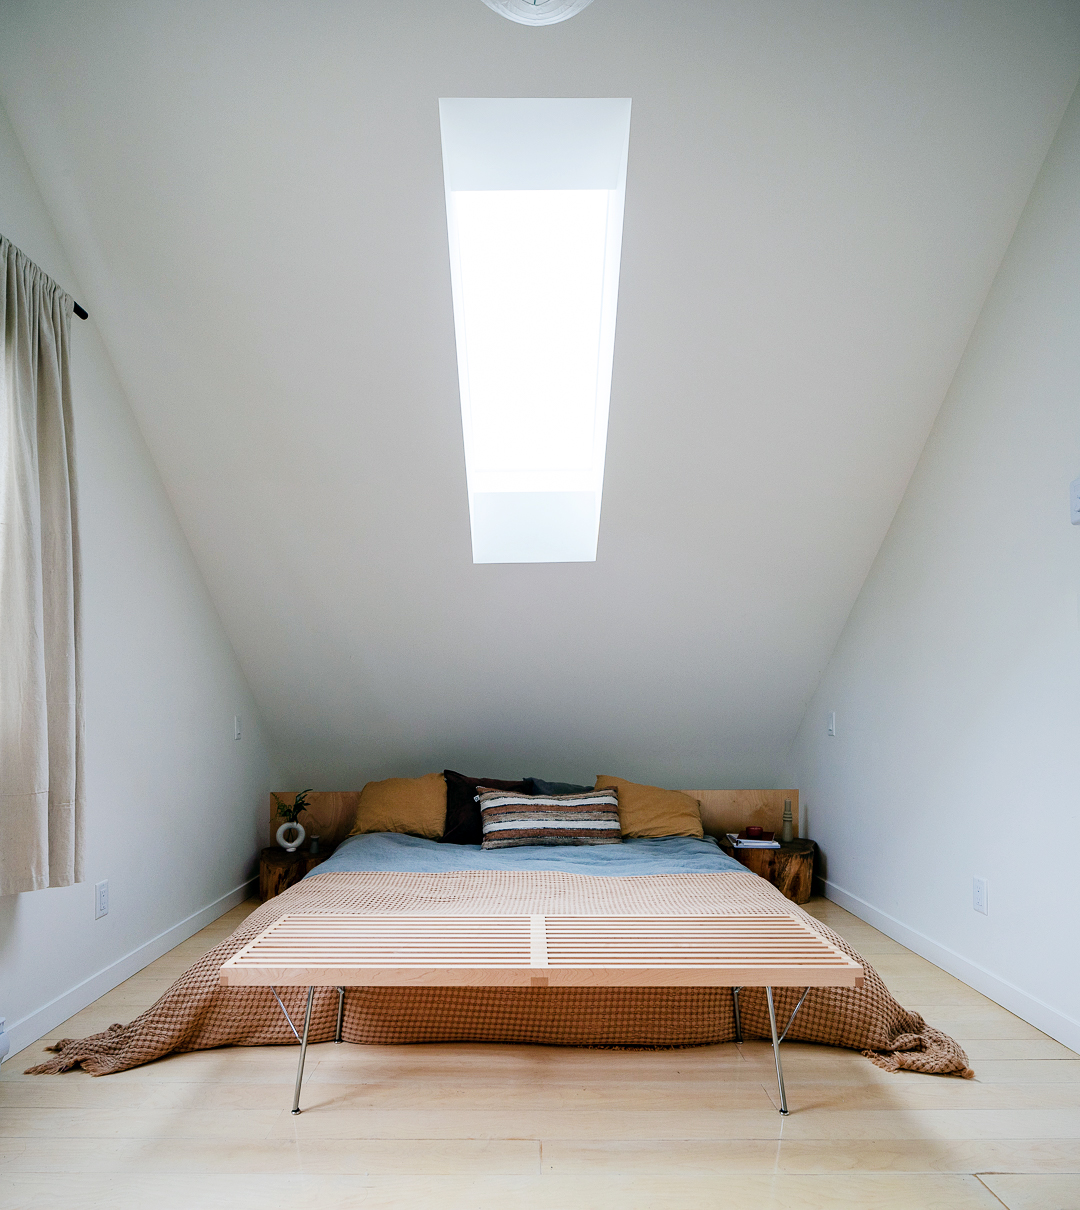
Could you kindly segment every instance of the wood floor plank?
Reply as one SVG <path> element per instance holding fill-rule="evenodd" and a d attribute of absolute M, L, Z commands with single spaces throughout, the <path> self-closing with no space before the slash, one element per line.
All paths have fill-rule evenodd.
<path fill-rule="evenodd" d="M 892 995 L 903 1003 L 909 1000 L 915 1001 L 921 991 L 963 990 L 978 995 L 974 990 L 957 979 L 927 963 L 924 970 L 883 977 L 883 981 Z"/>
<path fill-rule="evenodd" d="M 159 1082 L 186 1083 L 194 1081 L 292 1084 L 295 1079 L 297 1057 L 294 1048 L 282 1047 L 265 1050 L 279 1050 L 279 1054 L 242 1055 L 243 1048 L 223 1049 L 174 1056 L 103 1077 L 93 1077 L 79 1070 L 48 1076 L 23 1075 L 22 1068 L 48 1057 L 36 1049 L 24 1051 L 15 1061 L 22 1065 L 5 1077 L 0 1087 L 9 1082 L 23 1086 L 39 1084 L 43 1081 L 54 1082 L 84 1081 L 93 1086 L 106 1081 L 110 1085 L 134 1085 Z M 305 1070 L 305 1083 L 318 1069 L 318 1065 L 309 1062 Z"/>
<path fill-rule="evenodd" d="M 0 1139 L 0 1173 L 73 1174 L 102 1173 L 175 1175 L 244 1173 L 299 1174 L 310 1172 L 345 1175 L 531 1175 L 539 1173 L 540 1147 L 538 1140 L 425 1140 L 421 1146 L 416 1139 L 302 1139 L 283 1147 L 279 1140 L 222 1140 L 201 1138 L 103 1139 L 68 1138 L 60 1148 L 50 1138 Z"/>
<path fill-rule="evenodd" d="M 619 1110 L 536 1110 L 525 1103 L 497 1111 L 463 1109 L 451 1114 L 433 1110 L 333 1109 L 315 1088 L 307 1101 L 310 1111 L 295 1118 L 286 1113 L 271 1128 L 270 1137 L 403 1138 L 411 1135 L 427 1138 L 469 1137 L 476 1138 L 592 1137 L 601 1139 L 692 1138 L 703 1139 L 774 1139 L 782 1136 L 786 1139 L 1011 1139 L 1072 1139 L 1080 1137 L 1080 1110 L 798 1110 L 785 1119 L 773 1110 L 635 1110 L 630 1104 Z"/>
<path fill-rule="evenodd" d="M 954 1036 L 981 1040 L 1046 1039 L 1047 1035 L 1028 1023 L 996 1006 L 946 1006 L 904 1005 L 911 1007 L 937 1028 Z"/>
<path fill-rule="evenodd" d="M 402 1082 L 387 1080 L 353 1084 L 312 1082 L 303 1104 L 321 1109 L 390 1110 L 500 1111 L 510 1097 L 525 1102 L 535 1111 L 582 1110 L 615 1110 L 629 1106 L 635 1111 L 771 1109 L 772 1103 L 761 1082 L 735 1083 L 720 1081 L 692 1085 L 659 1082 L 631 1086 L 596 1083 L 527 1083 Z M 110 1093 L 84 1084 L 68 1092 L 60 1079 L 26 1090 L 0 1091 L 0 1107 L 15 1104 L 28 1109 L 77 1109 L 93 1107 L 122 1109 L 207 1110 L 285 1108 L 292 1100 L 293 1080 L 279 1082 L 271 1094 L 266 1083 L 146 1083 L 135 1091 L 125 1086 Z M 999 1089 L 1004 1098 L 1009 1090 Z M 1070 1092 L 1066 1086 L 1056 1092 Z"/>
<path fill-rule="evenodd" d="M 442 1210 L 551 1210 L 552 1205 L 574 1206 L 574 1210 L 714 1210 L 720 1203 L 728 1210 L 820 1210 L 824 1207 L 890 1210 L 1001 1210 L 1000 1203 L 976 1177 L 951 1175 L 731 1176 L 720 1192 L 709 1178 L 679 1177 L 596 1180 L 547 1177 L 347 1177 L 318 1174 L 288 1177 L 259 1175 L 190 1177 L 181 1182 L 167 1176 L 87 1176 L 74 1187 L 67 1177 L 19 1174 L 5 1178 L 0 1188 L 15 1205 L 63 1205 L 66 1210 L 127 1210 L 151 1206 L 158 1210 L 265 1210 L 268 1205 L 287 1206 L 292 1210 L 399 1210 L 403 1207 L 437 1207 Z"/>
<path fill-rule="evenodd" d="M 900 996 L 904 1007 L 925 1014 L 924 1010 L 933 1010 L 944 1006 L 997 1007 L 992 1000 L 971 988 L 957 982 L 941 987 L 919 987 L 901 991 Z"/>
<path fill-rule="evenodd" d="M 1013 1109 L 1080 1109 L 1080 1087 L 1074 1084 L 1046 1085 L 985 1084 L 975 1081 L 964 1081 L 959 1089 L 941 1081 L 924 1080 L 917 1082 L 864 1085 L 820 1084 L 788 1079 L 786 1083 L 789 1102 L 801 1112 L 814 1109 L 883 1110 L 962 1109 L 966 1110 Z"/>
<path fill-rule="evenodd" d="M 688 1090 L 697 1085 L 717 1087 L 774 1083 L 775 1068 L 760 1064 L 704 1064 L 698 1068 L 688 1065 L 682 1070 L 651 1069 L 647 1066 L 621 1069 L 605 1075 L 593 1068 L 571 1066 L 546 1072 L 514 1072 L 496 1065 L 448 1072 L 438 1068 L 425 1069 L 422 1065 L 411 1066 L 407 1073 L 396 1071 L 391 1063 L 376 1067 L 331 1059 L 321 1061 L 314 1075 L 305 1074 L 305 1083 L 356 1084 L 389 1081 L 398 1084 L 426 1084 L 453 1078 L 463 1087 L 499 1085 L 507 1089 L 532 1085 L 588 1084 L 621 1089 L 624 1096 L 628 1089 L 672 1082 Z M 860 1057 L 860 1065 L 831 1064 L 826 1057 L 819 1060 L 805 1059 L 784 1068 L 788 1077 L 815 1083 L 861 1086 L 923 1084 L 932 1078 L 917 1072 L 885 1072 Z M 937 1082 L 952 1083 L 942 1076 Z M 689 1094 L 696 1099 L 700 1094 L 694 1092 Z"/>
<path fill-rule="evenodd" d="M 933 973 L 938 969 L 921 957 L 908 950 L 901 953 L 883 953 L 876 955 L 871 964 L 879 971 L 887 983 L 890 975 L 901 976 L 909 976 Z"/>
<path fill-rule="evenodd" d="M 603 1139 L 673 1138 L 746 1139 L 778 1139 L 784 1119 L 773 1109 L 693 1112 L 634 1111 L 629 1107 L 606 1111 L 538 1111 L 523 1103 L 506 1106 L 502 1111 L 459 1110 L 450 1115 L 442 1111 L 342 1109 L 330 1108 L 313 1089 L 308 1111 L 295 1118 L 286 1112 L 270 1129 L 271 1138 L 481 1138 L 593 1137 Z"/>
<path fill-rule="evenodd" d="M 76 1138 L 210 1138 L 222 1140 L 267 1138 L 278 1123 L 281 1111 L 276 1108 L 255 1110 L 195 1111 L 102 1108 L 98 1109 L 42 1109 L 23 1107 L 16 1110 L 0 1108 L 0 1138 L 46 1137 L 57 1140 Z"/>
<path fill-rule="evenodd" d="M 999 1040 L 995 1039 L 957 1038 L 973 1064 L 984 1059 L 1002 1059 L 1015 1060 L 1020 1059 L 1039 1060 L 1052 1059 L 1075 1060 L 1080 1057 L 1062 1044 L 1048 1037 L 1033 1039 Z"/>
<path fill-rule="evenodd" d="M 955 1140 L 951 1139 L 867 1141 L 837 1140 L 798 1141 L 716 1140 L 611 1140 L 545 1139 L 541 1140 L 543 1171 L 562 1175 L 660 1174 L 700 1171 L 714 1174 L 782 1172 L 796 1174 L 855 1172 L 953 1172 L 966 1174 L 999 1170 L 1027 1173 L 1069 1173 L 1080 1169 L 1080 1140 Z"/>
<path fill-rule="evenodd" d="M 979 1063 L 978 1080 L 985 1083 L 1018 1083 L 1027 1084 L 1072 1083 L 1080 1081 L 1080 1060 L 1059 1060 L 1040 1061 L 1018 1060 L 984 1060 Z"/>
<path fill-rule="evenodd" d="M 1067 1175 L 982 1174 L 981 1180 L 1009 1210 L 1078 1210 L 1080 1206 L 1080 1172 Z"/>

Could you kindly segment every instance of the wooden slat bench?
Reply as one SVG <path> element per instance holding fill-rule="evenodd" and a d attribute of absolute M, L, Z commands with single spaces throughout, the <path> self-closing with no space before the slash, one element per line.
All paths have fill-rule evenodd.
<path fill-rule="evenodd" d="M 308 994 L 302 1036 L 285 1012 L 301 1046 L 292 1113 L 298 1112 L 315 986 L 337 986 L 339 993 L 337 1040 L 341 1040 L 344 989 L 359 986 L 630 987 L 653 986 L 733 987 L 737 1036 L 741 1042 L 738 993 L 746 985 L 766 988 L 782 1115 L 788 1113 L 779 1046 L 802 1002 L 801 998 L 783 1032 L 778 1035 L 772 995 L 772 987 L 862 986 L 863 967 L 794 915 L 609 917 L 601 916 L 449 916 L 296 914 L 283 916 L 221 966 L 220 981 L 225 986 L 270 986 L 307 986 Z"/>

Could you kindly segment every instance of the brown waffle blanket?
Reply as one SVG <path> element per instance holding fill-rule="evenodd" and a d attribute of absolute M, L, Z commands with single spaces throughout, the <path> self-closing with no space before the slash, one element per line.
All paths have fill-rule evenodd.
<path fill-rule="evenodd" d="M 116 1072 L 174 1053 L 221 1046 L 295 1044 L 295 1039 L 268 987 L 221 987 L 220 964 L 285 913 L 506 914 L 630 915 L 802 914 L 815 930 L 861 961 L 845 942 L 754 874 L 732 873 L 603 877 L 540 871 L 442 873 L 331 873 L 309 878 L 260 907 L 231 935 L 194 964 L 153 1006 L 132 1022 L 80 1040 L 65 1039 L 54 1046 L 55 1056 L 29 1072 L 54 1074 L 79 1066 L 94 1075 Z M 581 1046 L 658 1048 L 711 1044 L 734 1039 L 732 992 L 724 988 L 410 988 L 348 989 L 345 1002 L 343 1039 L 352 1043 L 393 1044 L 467 1040 Z M 970 1075 L 964 1052 L 956 1042 L 899 1005 L 867 963 L 862 989 L 813 988 L 790 1029 L 790 1038 L 860 1049 L 881 1068 Z M 333 987 L 316 990 L 310 1036 L 313 1043 L 334 1037 L 338 996 Z M 746 988 L 739 998 L 745 1036 L 770 1037 L 763 989 Z M 776 996 L 779 1021 L 787 1021 L 801 989 L 779 989 Z M 281 994 L 295 1021 L 301 1013 L 305 989 L 291 988 Z"/>

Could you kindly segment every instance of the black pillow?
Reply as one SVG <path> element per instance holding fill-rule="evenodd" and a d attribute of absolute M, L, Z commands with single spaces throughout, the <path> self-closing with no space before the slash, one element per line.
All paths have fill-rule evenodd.
<path fill-rule="evenodd" d="M 482 845 L 483 839 L 482 818 L 479 804 L 477 786 L 523 794 L 533 794 L 524 781 L 509 781 L 485 778 L 470 778 L 454 771 L 444 770 L 447 792 L 447 804 L 444 831 L 441 839 L 443 843 Z"/>
<path fill-rule="evenodd" d="M 523 780 L 528 789 L 524 792 L 531 795 L 554 796 L 576 794 L 590 791 L 595 787 L 577 785 L 569 783 L 550 782 L 530 777 Z"/>

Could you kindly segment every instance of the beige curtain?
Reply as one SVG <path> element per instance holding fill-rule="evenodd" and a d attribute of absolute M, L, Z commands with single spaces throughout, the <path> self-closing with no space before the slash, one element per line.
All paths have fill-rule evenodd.
<path fill-rule="evenodd" d="M 82 879 L 83 795 L 79 548 L 69 360 L 72 299 L 4 237 L 0 236 L 0 330 L 3 336 L 0 390 L 0 895 L 74 883 Z"/>

